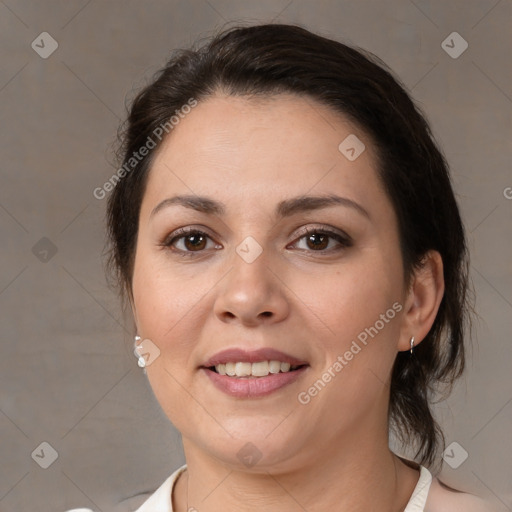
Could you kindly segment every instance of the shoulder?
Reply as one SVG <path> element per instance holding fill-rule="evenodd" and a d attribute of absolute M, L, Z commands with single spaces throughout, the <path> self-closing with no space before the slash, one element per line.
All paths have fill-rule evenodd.
<path fill-rule="evenodd" d="M 437 478 L 433 477 L 425 507 L 425 512 L 456 512 L 462 510 L 465 512 L 500 512 L 498 508 L 493 508 L 492 504 L 475 495 L 453 489 L 442 482 Z"/>

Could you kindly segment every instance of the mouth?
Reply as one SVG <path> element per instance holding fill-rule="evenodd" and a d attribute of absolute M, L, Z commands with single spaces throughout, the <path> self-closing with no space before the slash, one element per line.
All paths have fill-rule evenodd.
<path fill-rule="evenodd" d="M 265 396 L 277 391 L 297 380 L 309 368 L 309 364 L 305 361 L 276 350 L 268 348 L 249 352 L 244 350 L 236 349 L 228 349 L 213 356 L 199 368 L 207 375 L 216 388 L 233 397 L 240 398 L 253 398 Z"/>
<path fill-rule="evenodd" d="M 274 375 L 274 374 L 294 372 L 308 365 L 305 364 L 293 365 L 287 362 L 276 360 L 266 360 L 251 363 L 242 361 L 222 363 L 205 368 L 220 375 L 236 378 L 259 378 L 266 377 L 270 374 Z"/>

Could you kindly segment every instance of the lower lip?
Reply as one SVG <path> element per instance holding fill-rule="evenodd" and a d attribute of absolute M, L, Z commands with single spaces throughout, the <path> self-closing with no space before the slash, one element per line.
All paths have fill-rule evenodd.
<path fill-rule="evenodd" d="M 266 396 L 281 389 L 295 381 L 302 376 L 308 367 L 304 366 L 294 371 L 273 374 L 263 377 L 244 377 L 240 378 L 221 375 L 212 370 L 205 368 L 202 369 L 214 385 L 220 390 L 230 396 L 240 398 L 254 398 Z"/>

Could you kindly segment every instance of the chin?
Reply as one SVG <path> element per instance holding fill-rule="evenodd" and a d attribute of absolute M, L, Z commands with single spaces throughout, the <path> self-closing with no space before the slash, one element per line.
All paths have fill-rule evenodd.
<path fill-rule="evenodd" d="M 279 471 L 284 471 L 297 465 L 292 462 L 299 454 L 303 445 L 301 441 L 304 432 L 284 427 L 280 433 L 277 427 L 283 418 L 269 418 L 262 423 L 261 418 L 237 418 L 236 425 L 227 425 L 226 431 L 222 430 L 220 437 L 212 437 L 211 432 L 196 433 L 196 445 L 201 446 L 201 451 L 209 453 L 232 470 L 259 473 L 265 473 Z M 232 433 L 232 438 L 228 433 Z"/>

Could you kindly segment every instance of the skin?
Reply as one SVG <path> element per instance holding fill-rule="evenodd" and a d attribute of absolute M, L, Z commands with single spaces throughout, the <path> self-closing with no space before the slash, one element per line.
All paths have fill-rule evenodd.
<path fill-rule="evenodd" d="M 345 118 L 312 100 L 285 94 L 262 100 L 218 94 L 201 102 L 175 127 L 160 149 L 151 169 L 141 208 L 132 285 L 132 310 L 139 335 L 152 341 L 161 353 L 147 369 L 147 377 L 163 410 L 182 435 L 188 469 L 178 481 L 172 498 L 175 511 L 243 511 L 404 510 L 420 475 L 389 450 L 387 416 L 390 371 L 398 351 L 409 350 L 411 335 L 420 344 L 434 322 L 444 291 L 441 256 L 436 252 L 427 253 L 424 266 L 415 273 L 409 287 L 405 285 L 395 212 L 376 174 L 376 161 L 369 137 Z M 297 381 L 266 397 L 245 399 L 228 396 L 214 387 L 199 366 L 218 351 L 235 347 L 251 350 L 269 346 L 308 362 L 309 366 Z M 397 301 L 403 308 L 306 406 L 298 403 L 297 394 L 309 388 L 351 345 L 357 335 L 375 323 Z M 336 205 L 281 218 L 274 211 L 279 201 L 301 195 L 334 194 L 354 200 L 368 212 L 368 218 L 351 207 Z M 224 215 L 211 215 L 174 204 L 151 216 L 151 212 L 163 200 L 179 194 L 207 196 L 226 205 Z M 332 237 L 318 251 L 305 235 L 304 228 L 329 228 L 352 237 L 352 245 L 344 248 Z M 166 247 L 163 242 L 180 227 L 195 227 L 209 234 L 199 249 L 186 236 Z M 356 134 L 367 148 L 355 161 L 349 161 L 337 148 L 349 134 Z M 251 264 L 240 257 L 235 248 L 250 235 L 263 250 Z M 262 459 L 247 468 L 236 455 L 247 442 L 255 446 Z M 436 497 L 446 491 L 439 486 Z"/>

